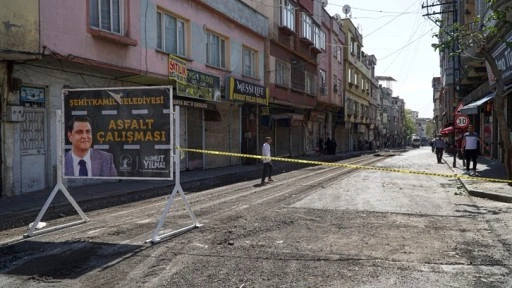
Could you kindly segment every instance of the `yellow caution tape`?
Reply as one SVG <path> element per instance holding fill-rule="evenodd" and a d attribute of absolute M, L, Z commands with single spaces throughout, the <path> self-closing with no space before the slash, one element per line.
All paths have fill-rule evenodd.
<path fill-rule="evenodd" d="M 512 180 L 469 176 L 470 175 L 438 173 L 421 171 L 410 170 L 391 168 L 370 166 L 346 164 L 334 162 L 325 162 L 317 161 L 275 157 L 266 157 L 272 160 L 279 161 L 297 163 L 327 166 L 338 167 L 342 167 L 356 169 L 361 169 L 372 170 L 410 174 L 432 176 L 450 178 L 455 178 L 493 182 L 504 183 L 512 183 Z M 182 151 L 200 153 L 223 156 L 240 157 L 262 159 L 262 156 L 258 155 L 236 153 L 208 150 L 194 149 L 178 147 L 176 148 Z"/>

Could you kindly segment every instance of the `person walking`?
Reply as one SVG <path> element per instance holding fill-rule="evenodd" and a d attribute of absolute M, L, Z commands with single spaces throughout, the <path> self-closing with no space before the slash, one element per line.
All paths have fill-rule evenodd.
<path fill-rule="evenodd" d="M 477 162 L 478 150 L 478 141 L 487 148 L 485 144 L 474 130 L 473 124 L 468 126 L 468 131 L 464 134 L 462 142 L 462 150 L 464 154 L 466 162 L 466 172 L 470 171 L 469 166 L 470 168 L 470 161 L 474 162 L 472 166 L 473 173 L 476 173 Z"/>
<path fill-rule="evenodd" d="M 434 142 L 435 149 L 437 161 L 437 163 L 442 163 L 442 159 L 445 146 L 445 144 L 442 134 L 438 134 L 437 137 Z"/>
<path fill-rule="evenodd" d="M 272 138 L 270 137 L 266 137 L 265 143 L 263 144 L 262 149 L 262 161 L 264 166 L 263 167 L 263 172 L 262 176 L 261 183 L 262 186 L 266 184 L 264 179 L 268 177 L 268 182 L 273 182 L 273 180 L 271 176 L 272 174 L 273 165 L 271 161 L 271 154 L 270 145 L 272 142 Z"/>

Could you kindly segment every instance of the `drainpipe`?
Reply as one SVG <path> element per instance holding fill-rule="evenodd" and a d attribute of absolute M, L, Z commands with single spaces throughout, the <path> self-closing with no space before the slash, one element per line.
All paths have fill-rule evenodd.
<path fill-rule="evenodd" d="M 232 133 L 231 128 L 232 106 L 235 104 L 231 103 L 230 103 L 229 107 L 229 111 L 228 128 L 229 132 L 228 141 L 228 150 L 230 154 L 232 151 Z M 231 165 L 232 156 L 231 158 L 230 156 L 230 164 Z"/>

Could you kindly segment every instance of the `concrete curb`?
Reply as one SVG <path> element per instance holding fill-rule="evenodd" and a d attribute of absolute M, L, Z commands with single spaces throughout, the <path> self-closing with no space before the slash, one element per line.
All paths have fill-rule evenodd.
<path fill-rule="evenodd" d="M 467 184 L 461 178 L 457 178 L 458 181 L 464 188 L 469 195 L 475 197 L 487 199 L 500 202 L 508 203 L 512 203 L 512 195 L 506 195 L 498 193 L 495 193 L 487 191 L 478 190 L 469 188 Z M 444 159 L 443 159 L 450 169 L 451 170 L 455 173 L 458 173 L 453 168 L 451 163 L 450 163 Z"/>
<path fill-rule="evenodd" d="M 468 192 L 468 194 L 475 197 L 484 198 L 496 201 L 507 203 L 512 203 L 512 197 L 510 196 L 489 192 L 471 189 L 466 189 Z"/>

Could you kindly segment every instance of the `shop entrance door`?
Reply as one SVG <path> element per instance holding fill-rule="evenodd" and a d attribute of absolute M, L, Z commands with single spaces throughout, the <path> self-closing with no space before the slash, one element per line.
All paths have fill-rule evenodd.
<path fill-rule="evenodd" d="M 21 178 L 21 192 L 23 193 L 36 191 L 44 189 L 47 185 L 46 176 L 47 151 L 46 134 L 46 110 L 43 108 L 26 108 L 24 110 L 24 119 L 21 123 L 20 140 L 21 173 L 19 174 Z M 59 142 L 56 146 L 60 146 Z"/>

